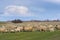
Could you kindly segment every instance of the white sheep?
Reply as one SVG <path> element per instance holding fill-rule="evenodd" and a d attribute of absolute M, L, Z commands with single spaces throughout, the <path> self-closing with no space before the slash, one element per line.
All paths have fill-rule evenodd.
<path fill-rule="evenodd" d="M 8 32 L 14 33 L 15 31 L 16 30 L 12 29 Z"/>
<path fill-rule="evenodd" d="M 1 27 L 0 30 L 0 32 L 7 32 L 9 31 L 5 28 Z"/>
<path fill-rule="evenodd" d="M 42 25 L 39 25 L 41 26 L 37 28 L 41 31 L 47 31 L 47 27 Z"/>
<path fill-rule="evenodd" d="M 56 25 L 55 28 L 58 30 L 60 30 L 60 25 Z"/>
<path fill-rule="evenodd" d="M 27 26 L 29 27 L 24 27 L 24 30 L 27 31 L 32 31 L 33 29 L 33 27 Z"/>
<path fill-rule="evenodd" d="M 23 27 L 18 27 L 14 30 L 18 32 L 23 31 Z"/>
<path fill-rule="evenodd" d="M 48 29 L 50 32 L 54 32 L 55 31 L 55 27 L 53 25 L 49 25 L 48 28 Z"/>

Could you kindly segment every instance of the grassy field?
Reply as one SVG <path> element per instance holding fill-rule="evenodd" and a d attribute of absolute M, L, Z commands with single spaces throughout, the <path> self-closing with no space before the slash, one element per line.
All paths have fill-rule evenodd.
<path fill-rule="evenodd" d="M 60 40 L 60 31 L 55 31 L 55 32 L 17 32 L 17 33 L 0 33 L 0 40 Z M 31 24 L 32 25 L 33 24 L 33 25 L 42 24 L 43 26 L 44 24 L 48 24 L 49 25 L 50 24 L 56 25 L 57 24 L 60 25 L 60 22 L 24 22 L 24 23 L 14 24 L 14 25 L 25 25 L 26 26 L 27 24 Z M 0 27 L 1 25 L 8 24 L 8 23 L 2 23 L 0 22 Z M 9 23 L 10 24 L 10 23 Z"/>
<path fill-rule="evenodd" d="M 23 32 L 11 33 L 0 33 L 0 40 L 60 40 L 60 31 L 56 31 L 54 32 Z"/>

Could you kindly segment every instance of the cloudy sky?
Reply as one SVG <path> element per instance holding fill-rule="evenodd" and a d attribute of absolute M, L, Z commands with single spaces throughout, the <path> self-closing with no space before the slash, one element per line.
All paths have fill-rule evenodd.
<path fill-rule="evenodd" d="M 56 19 L 60 19 L 60 0 L 0 0 L 0 21 L 4 21 L 16 19 L 27 20 L 44 20 L 48 19 L 52 20 Z"/>

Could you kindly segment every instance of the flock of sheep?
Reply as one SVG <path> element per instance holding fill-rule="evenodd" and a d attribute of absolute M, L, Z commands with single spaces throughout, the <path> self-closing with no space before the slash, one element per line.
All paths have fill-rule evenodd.
<path fill-rule="evenodd" d="M 2 25 L 0 28 L 0 32 L 30 32 L 37 31 L 41 32 L 42 31 L 47 32 L 45 31 L 50 32 L 54 32 L 56 30 L 60 30 L 60 25 L 50 25 L 52 24 L 48 25 L 35 25 L 31 26 L 29 23 L 27 26 L 19 26 L 7 24 L 8 25 Z"/>

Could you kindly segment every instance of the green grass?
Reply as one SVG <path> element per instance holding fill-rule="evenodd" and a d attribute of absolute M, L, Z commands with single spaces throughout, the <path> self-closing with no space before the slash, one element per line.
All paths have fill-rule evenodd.
<path fill-rule="evenodd" d="M 60 31 L 55 31 L 57 32 L 23 32 L 11 33 L 0 33 L 0 40 L 60 40 Z"/>
<path fill-rule="evenodd" d="M 0 33 L 0 40 L 60 40 L 60 31 L 55 31 L 55 32 L 17 32 L 17 33 Z M 58 22 L 56 23 L 55 21 L 54 23 L 50 23 L 50 22 L 41 22 L 42 24 L 54 24 L 55 25 L 55 24 L 60 24 L 60 22 Z M 1 25 L 5 25 L 6 23 L 0 22 L 0 27 Z M 29 23 L 21 23 L 22 26 L 23 24 L 26 25 L 29 24 Z M 34 24 L 35 25 L 35 22 L 34 23 L 30 23 L 30 24 Z M 37 22 L 37 24 L 40 24 Z M 55 24 L 54 24 L 55 23 Z M 19 25 L 20 25 L 20 24 Z"/>

